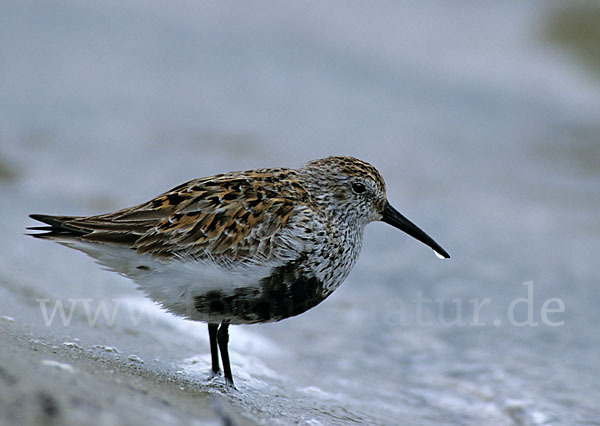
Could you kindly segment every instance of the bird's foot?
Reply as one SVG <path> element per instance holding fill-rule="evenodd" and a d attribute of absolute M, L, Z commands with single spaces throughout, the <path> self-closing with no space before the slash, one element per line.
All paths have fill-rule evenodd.
<path fill-rule="evenodd" d="M 209 381 L 213 381 L 216 377 L 220 377 L 221 375 L 221 371 L 212 371 L 212 369 L 209 373 L 207 380 Z"/>
<path fill-rule="evenodd" d="M 238 390 L 235 386 L 233 381 L 228 378 L 225 378 L 226 389 L 233 390 L 237 391 Z"/>

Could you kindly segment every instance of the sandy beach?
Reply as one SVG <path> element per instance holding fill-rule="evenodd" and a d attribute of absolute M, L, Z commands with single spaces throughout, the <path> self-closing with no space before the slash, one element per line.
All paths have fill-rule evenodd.
<path fill-rule="evenodd" d="M 235 398 L 220 396 L 214 392 L 207 392 L 205 384 L 192 381 L 176 375 L 159 372 L 132 360 L 104 356 L 101 350 L 89 348 L 36 336 L 35 331 L 22 328 L 7 317 L 0 320 L 0 425 L 124 425 L 135 424 L 158 425 L 180 424 L 199 425 L 220 425 L 255 424 L 231 403 Z M 224 394 L 236 392 L 223 387 Z"/>

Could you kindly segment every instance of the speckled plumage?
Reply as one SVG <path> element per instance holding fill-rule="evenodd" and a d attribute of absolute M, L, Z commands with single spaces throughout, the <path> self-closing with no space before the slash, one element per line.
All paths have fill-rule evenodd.
<path fill-rule="evenodd" d="M 44 222 L 48 227 L 31 228 L 47 232 L 33 236 L 54 240 L 87 253 L 104 266 L 132 279 L 153 299 L 171 312 L 190 319 L 216 323 L 236 324 L 275 321 L 299 314 L 321 302 L 342 283 L 356 262 L 360 251 L 364 227 L 372 221 L 383 220 L 411 234 L 447 257 L 447 253 L 425 234 L 391 207 L 387 201 L 384 182 L 379 172 L 370 164 L 351 157 L 329 157 L 310 162 L 298 169 L 278 168 L 232 172 L 189 181 L 145 203 L 111 213 L 87 217 L 32 215 L 34 219 Z"/>

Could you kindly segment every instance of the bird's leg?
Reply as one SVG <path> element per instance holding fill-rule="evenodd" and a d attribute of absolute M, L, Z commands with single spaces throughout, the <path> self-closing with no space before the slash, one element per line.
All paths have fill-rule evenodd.
<path fill-rule="evenodd" d="M 234 385 L 230 364 L 229 358 L 228 347 L 229 336 L 228 331 L 229 321 L 222 321 L 220 328 L 218 329 L 218 333 L 217 337 L 218 341 L 219 349 L 221 353 L 225 378 L 227 383 L 232 386 Z"/>
<path fill-rule="evenodd" d="M 208 326 L 209 337 L 211 353 L 212 363 L 212 372 L 215 374 L 219 373 L 220 369 L 219 362 L 218 349 L 217 342 L 218 324 L 213 323 L 209 323 Z"/>

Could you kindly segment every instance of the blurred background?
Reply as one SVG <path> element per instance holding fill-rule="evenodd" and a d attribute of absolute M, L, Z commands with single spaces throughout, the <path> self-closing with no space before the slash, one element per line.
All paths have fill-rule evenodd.
<path fill-rule="evenodd" d="M 47 1 L 0 1 L 0 232 L 0 314 L 17 336 L 76 341 L 85 352 L 106 344 L 121 348 L 105 357 L 141 356 L 147 373 L 182 375 L 201 384 L 207 393 L 222 394 L 251 421 L 259 423 L 484 424 L 600 424 L 599 350 L 600 292 L 597 258 L 600 248 L 600 7 L 597 2 L 328 1 L 278 2 Z M 440 262 L 428 248 L 382 223 L 367 226 L 361 259 L 346 282 L 326 301 L 304 315 L 275 324 L 233 327 L 231 334 L 232 363 L 240 394 L 233 397 L 206 379 L 210 367 L 205 326 L 174 318 L 147 301 L 130 281 L 102 270 L 83 254 L 23 236 L 29 213 L 90 215 L 140 203 L 186 180 L 225 171 L 274 166 L 294 167 L 327 155 L 353 155 L 374 164 L 386 178 L 389 200 L 451 253 L 452 259 Z M 101 320 L 91 328 L 80 305 L 68 328 L 57 322 L 46 328 L 38 298 L 54 301 L 80 297 L 122 303 L 114 325 Z M 145 313 L 133 324 L 130 310 Z M 488 301 L 479 311 L 471 300 Z"/>

